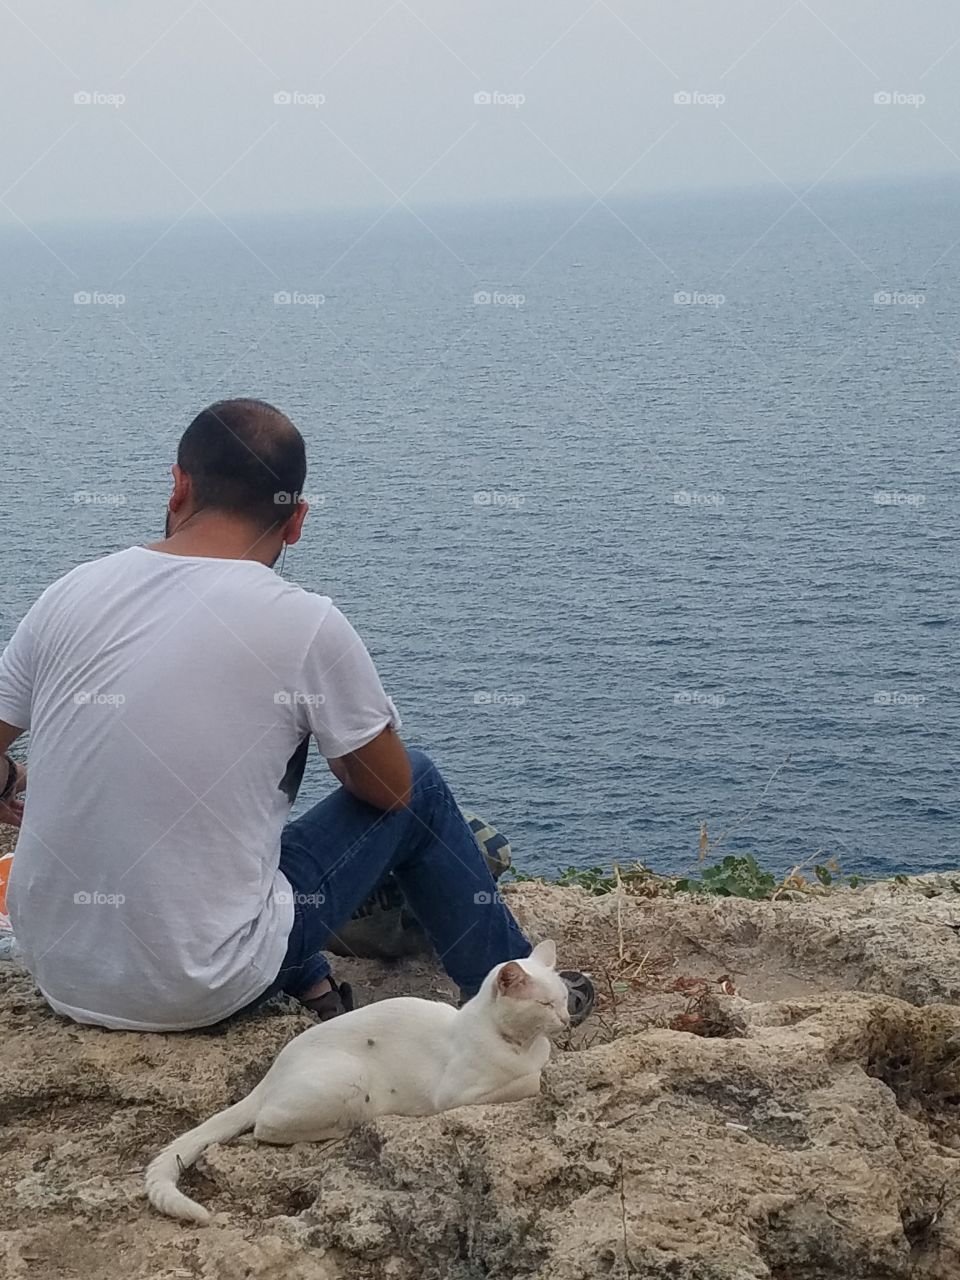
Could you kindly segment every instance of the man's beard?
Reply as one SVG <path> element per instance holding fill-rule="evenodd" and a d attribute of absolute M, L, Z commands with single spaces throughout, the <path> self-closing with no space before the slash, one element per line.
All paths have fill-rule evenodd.
<path fill-rule="evenodd" d="M 165 519 L 165 529 L 164 535 L 167 540 L 171 535 L 171 520 L 172 514 L 168 508 Z"/>

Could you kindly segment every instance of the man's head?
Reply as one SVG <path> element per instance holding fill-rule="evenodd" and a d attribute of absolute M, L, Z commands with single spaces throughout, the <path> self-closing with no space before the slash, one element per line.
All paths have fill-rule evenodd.
<path fill-rule="evenodd" d="M 167 520 L 167 537 L 202 517 L 249 528 L 252 542 L 270 549 L 298 541 L 307 508 L 301 497 L 306 475 L 306 457 L 303 437 L 290 420 L 273 406 L 253 398 L 221 401 L 207 407 L 192 421 L 180 441 Z"/>

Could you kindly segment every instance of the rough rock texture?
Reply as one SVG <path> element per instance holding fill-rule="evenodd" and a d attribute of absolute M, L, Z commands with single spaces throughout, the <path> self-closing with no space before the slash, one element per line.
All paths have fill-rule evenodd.
<path fill-rule="evenodd" d="M 184 1182 L 217 1216 L 207 1230 L 181 1226 L 148 1211 L 141 1197 L 142 1164 L 172 1135 L 240 1096 L 258 1079 L 279 1047 L 310 1022 L 291 1005 L 236 1021 L 220 1034 L 143 1036 L 70 1027 L 47 1010 L 24 973 L 0 964 L 0 1013 L 5 1031 L 0 1075 L 0 1274 L 15 1280 L 246 1276 L 328 1280 L 518 1280 L 632 1276 L 678 1280 L 956 1280 L 960 1275 L 960 931 L 960 874 L 770 903 L 696 899 L 591 898 L 580 891 L 527 884 L 509 892 L 518 914 L 535 937 L 556 936 L 564 964 L 591 969 L 603 994 L 597 1014 L 549 1065 L 541 1098 L 512 1106 L 465 1108 L 426 1120 L 384 1118 L 336 1144 L 269 1149 L 246 1138 L 210 1151 Z M 343 964 L 368 1000 L 407 991 L 443 998 L 451 988 L 429 965 Z"/>

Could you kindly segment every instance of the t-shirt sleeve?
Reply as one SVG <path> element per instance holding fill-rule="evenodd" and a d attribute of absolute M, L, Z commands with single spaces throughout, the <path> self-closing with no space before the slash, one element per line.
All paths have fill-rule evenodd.
<path fill-rule="evenodd" d="M 0 719 L 20 729 L 28 729 L 30 725 L 36 662 L 36 649 L 33 622 L 33 609 L 22 620 L 0 658 Z"/>
<path fill-rule="evenodd" d="M 341 757 L 367 744 L 388 726 L 399 729 L 401 721 L 393 702 L 385 692 L 373 661 L 358 633 L 340 611 L 333 605 L 322 622 L 307 654 L 303 676 L 304 705 L 310 730 L 316 738 L 321 751 L 328 760 Z"/>

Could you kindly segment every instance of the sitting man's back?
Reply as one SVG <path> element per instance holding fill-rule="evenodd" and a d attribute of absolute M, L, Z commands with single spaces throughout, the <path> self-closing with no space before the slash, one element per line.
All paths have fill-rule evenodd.
<path fill-rule="evenodd" d="M 22 827 L 9 884 L 8 906 L 25 962 L 52 1007 L 78 1021 L 128 1029 L 177 1030 L 211 1024 L 283 990 L 325 1020 L 352 1007 L 350 987 L 334 981 L 327 952 L 338 930 L 386 877 L 391 875 L 464 999 L 473 995 L 494 965 L 530 954 L 530 945 L 500 897 L 473 835 L 440 772 L 424 753 L 406 751 L 396 732 L 400 721 L 359 636 L 329 599 L 286 583 L 271 571 L 286 547 L 299 541 L 308 506 L 301 498 L 307 469 L 304 439 L 283 413 L 258 400 L 232 400 L 212 405 L 193 420 L 180 441 L 164 540 L 80 566 L 50 587 L 25 617 L 0 659 L 0 820 Z M 340 787 L 293 822 L 288 821 L 313 737 Z M 4 753 L 29 728 L 29 782 L 22 766 Z"/>
<path fill-rule="evenodd" d="M 81 1021 L 91 1017 L 114 1026 L 197 1026 L 242 1008 L 272 981 L 281 966 L 293 917 L 292 890 L 278 867 L 280 836 L 302 773 L 311 732 L 328 758 L 343 757 L 381 731 L 394 715 L 363 644 L 331 601 L 286 583 L 262 562 L 173 555 L 137 547 L 79 567 L 48 589 L 25 620 L 5 659 L 0 716 L 20 725 L 29 714 L 32 736 L 29 821 L 21 832 L 11 886 L 13 921 L 29 968 L 53 1006 Z M 84 956 L 82 965 L 63 965 L 64 951 Z"/>

